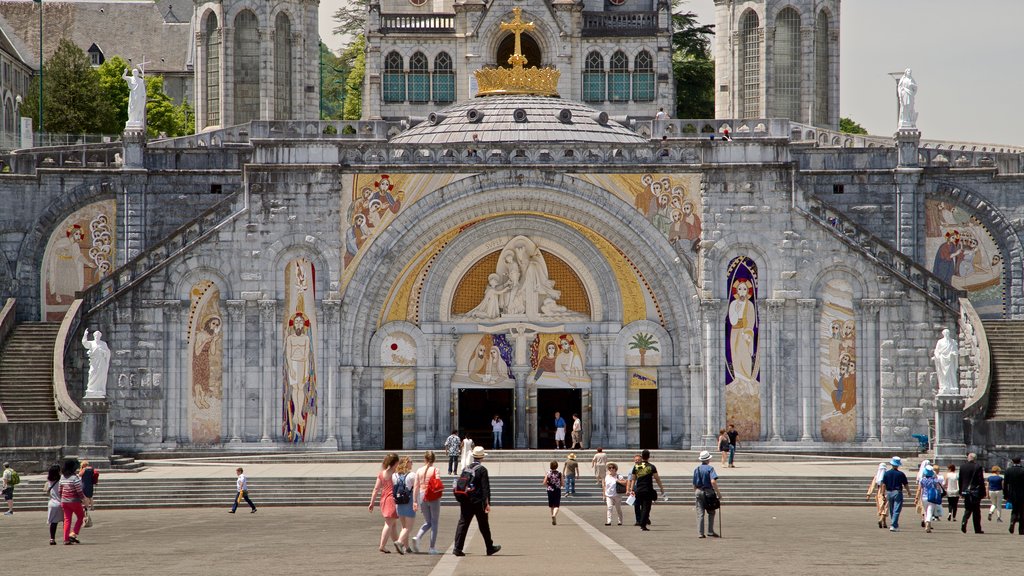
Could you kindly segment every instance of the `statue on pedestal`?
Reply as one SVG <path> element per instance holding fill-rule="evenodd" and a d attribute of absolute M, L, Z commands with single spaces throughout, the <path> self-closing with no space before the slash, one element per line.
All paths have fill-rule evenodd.
<path fill-rule="evenodd" d="M 82 340 L 82 345 L 86 348 L 89 359 L 89 370 L 85 398 L 105 398 L 108 370 L 110 358 L 110 350 L 106 343 L 101 339 L 102 333 L 97 330 L 93 332 L 93 340 L 89 341 L 89 332 L 86 328 Z"/>
<path fill-rule="evenodd" d="M 144 76 L 140 72 L 139 68 L 133 68 L 130 77 L 126 68 L 121 77 L 127 82 L 129 89 L 128 112 L 128 119 L 124 129 L 145 130 L 145 119 L 147 96 Z"/>
<path fill-rule="evenodd" d="M 899 104 L 899 129 L 915 129 L 916 125 L 917 113 L 915 107 L 915 102 L 918 86 L 912 75 L 912 70 L 908 67 L 898 82 L 897 89 Z"/>
<path fill-rule="evenodd" d="M 940 394 L 959 394 L 958 373 L 958 359 L 959 349 L 956 341 L 951 338 L 949 329 L 943 329 L 942 337 L 936 344 L 933 354 L 933 360 L 935 365 Z"/>

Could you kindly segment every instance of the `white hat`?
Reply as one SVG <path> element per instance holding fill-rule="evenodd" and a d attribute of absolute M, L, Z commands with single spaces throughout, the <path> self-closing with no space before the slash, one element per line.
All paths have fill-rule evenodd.
<path fill-rule="evenodd" d="M 707 450 L 703 451 L 699 454 L 699 460 L 702 462 L 707 462 L 711 460 L 712 456 Z"/>
<path fill-rule="evenodd" d="M 483 459 L 487 454 L 482 446 L 478 446 L 473 449 L 472 453 L 473 459 Z"/>

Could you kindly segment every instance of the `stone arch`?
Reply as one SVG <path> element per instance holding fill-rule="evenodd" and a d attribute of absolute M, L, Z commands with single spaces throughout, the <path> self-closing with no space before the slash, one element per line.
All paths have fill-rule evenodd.
<path fill-rule="evenodd" d="M 762 302 L 773 289 L 773 279 L 778 277 L 777 265 L 774 258 L 770 257 L 768 253 L 760 247 L 743 240 L 740 232 L 732 232 L 725 235 L 709 247 L 706 247 L 704 272 L 705 284 L 710 280 L 712 298 L 720 298 L 728 302 L 727 285 L 727 276 L 724 272 L 732 260 L 739 256 L 746 256 L 754 261 L 758 268 L 758 300 Z"/>
<path fill-rule="evenodd" d="M 313 262 L 317 271 L 323 271 L 327 274 L 317 273 L 315 288 L 318 301 L 326 299 L 330 290 L 335 290 L 339 271 L 337 267 L 341 260 L 341 255 L 338 250 L 315 236 L 295 233 L 282 236 L 268 246 L 263 252 L 263 260 L 269 268 L 263 271 L 273 279 L 273 299 L 283 299 L 283 285 L 278 281 L 278 276 L 290 260 L 301 257 L 307 258 Z"/>
<path fill-rule="evenodd" d="M 552 65 L 557 54 L 558 38 L 558 31 L 553 29 L 549 23 L 547 17 L 524 9 L 521 14 L 522 21 L 527 22 L 532 21 L 535 25 L 535 29 L 528 33 L 532 39 L 536 41 L 540 49 L 544 65 Z M 483 53 L 486 57 L 485 65 L 493 64 L 501 65 L 489 59 L 497 57 L 499 45 L 511 32 L 501 31 L 500 22 L 510 22 L 513 18 L 513 13 L 509 10 L 501 14 L 496 14 L 491 21 L 484 25 L 478 37 L 486 39 L 483 43 Z M 526 66 L 540 66 L 540 63 L 529 61 Z"/>
<path fill-rule="evenodd" d="M 616 334 L 608 353 L 608 363 L 610 367 L 625 367 L 625 351 L 628 347 L 628 336 L 639 331 L 652 333 L 661 344 L 660 350 L 663 360 L 659 366 L 666 366 L 671 365 L 671 361 L 674 357 L 674 343 L 670 335 L 663 327 L 656 323 L 648 320 L 640 320 L 627 324 Z"/>
<path fill-rule="evenodd" d="M 208 280 L 213 282 L 217 285 L 224 300 L 231 299 L 233 292 L 229 278 L 222 272 L 224 263 L 207 253 L 193 252 L 190 256 L 177 263 L 168 273 L 168 280 L 167 285 L 171 287 L 171 291 L 165 296 L 172 299 L 188 300 L 190 291 L 193 285 L 202 280 Z"/>
<path fill-rule="evenodd" d="M 500 175 L 489 173 L 471 176 L 437 190 L 408 207 L 381 233 L 357 266 L 354 276 L 362 279 L 347 286 L 341 330 L 349 337 L 338 352 L 341 362 L 365 366 L 367 349 L 360 342 L 367 342 L 387 298 L 378 287 L 393 285 L 407 262 L 420 250 L 442 232 L 461 222 L 469 222 L 498 213 L 531 210 L 543 205 L 547 214 L 578 219 L 582 210 L 586 212 L 592 229 L 617 246 L 644 276 L 654 293 L 664 298 L 661 305 L 671 332 L 680 344 L 675 348 L 679 363 L 698 362 L 701 354 L 694 303 L 696 288 L 690 275 L 676 258 L 673 248 L 636 210 L 610 193 L 590 183 L 562 174 L 524 177 L 522 181 L 510 174 Z M 511 187 L 518 190 L 514 197 L 506 193 Z"/>
<path fill-rule="evenodd" d="M 861 272 L 847 265 L 843 262 L 821 263 L 813 279 L 809 282 L 807 294 L 811 297 L 816 297 L 831 280 L 845 280 L 853 287 L 853 298 L 859 299 L 872 297 L 870 289 Z"/>
<path fill-rule="evenodd" d="M 429 366 L 433 360 L 433 344 L 418 326 L 404 321 L 394 321 L 383 325 L 375 331 L 369 342 L 369 350 L 379 350 L 384 340 L 389 336 L 396 333 L 404 333 L 413 338 L 417 348 L 417 355 L 416 362 L 417 366 Z M 381 363 L 370 354 L 370 366 L 379 367 Z"/>

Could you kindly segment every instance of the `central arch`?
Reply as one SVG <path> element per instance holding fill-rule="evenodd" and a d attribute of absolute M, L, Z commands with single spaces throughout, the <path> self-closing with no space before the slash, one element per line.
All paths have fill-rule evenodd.
<path fill-rule="evenodd" d="M 530 67 L 534 66 L 541 67 L 544 65 L 542 57 L 543 53 L 539 43 L 528 33 L 522 33 L 520 42 L 522 55 L 527 59 L 526 67 Z M 499 42 L 496 53 L 496 60 L 497 66 L 505 68 L 512 68 L 508 61 L 514 52 L 515 42 L 515 34 L 508 34 Z"/>

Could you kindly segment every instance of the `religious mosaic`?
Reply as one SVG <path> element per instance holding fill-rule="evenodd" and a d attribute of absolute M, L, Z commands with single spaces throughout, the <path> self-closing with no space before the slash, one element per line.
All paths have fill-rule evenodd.
<path fill-rule="evenodd" d="M 822 308 L 820 321 L 819 344 L 820 359 L 818 379 L 822 391 L 819 410 L 822 441 L 829 442 L 853 442 L 856 437 L 857 378 L 856 324 L 853 306 L 853 293 L 851 285 L 846 280 L 832 280 L 825 285 L 821 296 Z"/>
<path fill-rule="evenodd" d="M 299 258 L 291 261 L 285 266 L 285 298 L 282 328 L 284 352 L 284 365 L 281 403 L 282 413 L 282 436 L 286 441 L 296 443 L 314 439 L 318 408 L 318 396 L 316 362 L 316 349 L 317 323 L 315 293 L 315 267 L 309 259 Z"/>
<path fill-rule="evenodd" d="M 628 368 L 630 389 L 657 389 L 657 379 L 658 375 L 657 366 L 661 364 L 662 356 L 660 348 L 661 344 L 654 334 L 641 330 L 634 330 L 626 341 L 626 348 L 624 356 L 625 363 Z"/>
<path fill-rule="evenodd" d="M 725 358 L 726 362 L 725 385 L 726 414 L 727 422 L 734 425 L 742 438 L 757 439 L 761 438 L 761 403 L 759 337 L 760 326 L 757 307 L 758 291 L 758 275 L 756 262 L 746 257 L 737 257 L 728 266 L 728 307 L 725 325 Z"/>
<path fill-rule="evenodd" d="M 456 345 L 455 353 L 456 361 L 456 370 L 451 381 L 461 387 L 494 387 L 499 388 L 512 387 L 515 383 L 511 367 L 514 363 L 514 354 L 513 345 L 505 334 L 471 334 L 462 337 Z"/>
<path fill-rule="evenodd" d="M 1004 311 L 1004 256 L 989 230 L 976 218 L 950 202 L 928 200 L 925 204 L 925 252 L 931 263 L 931 271 L 954 287 L 966 291 L 971 303 L 982 318 L 1002 318 Z"/>
<path fill-rule="evenodd" d="M 415 371 L 417 352 L 417 346 L 415 340 L 409 335 L 403 332 L 392 332 L 381 341 L 380 364 L 383 368 L 383 389 L 401 389 L 405 390 L 414 389 L 416 384 Z"/>
<path fill-rule="evenodd" d="M 537 334 L 530 345 L 530 364 L 533 370 L 530 376 L 530 382 L 539 388 L 589 387 L 591 380 L 585 369 L 585 352 L 582 341 L 576 334 Z"/>
<path fill-rule="evenodd" d="M 86 289 L 111 272 L 116 264 L 116 200 L 107 200 L 91 204 L 76 211 L 59 223 L 51 235 L 43 256 L 41 285 L 42 321 L 61 321 L 75 298 L 75 294 Z"/>
<path fill-rule="evenodd" d="M 206 279 L 195 284 L 190 292 L 190 308 L 187 330 L 187 346 L 189 353 L 189 362 L 190 398 L 188 408 L 192 443 L 207 445 L 220 443 L 222 436 L 221 418 L 223 381 L 223 316 L 220 309 L 220 291 L 216 284 Z"/>

